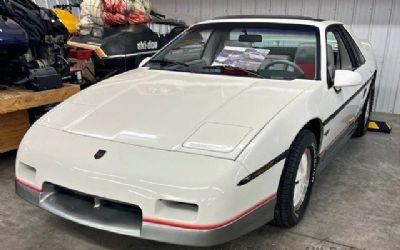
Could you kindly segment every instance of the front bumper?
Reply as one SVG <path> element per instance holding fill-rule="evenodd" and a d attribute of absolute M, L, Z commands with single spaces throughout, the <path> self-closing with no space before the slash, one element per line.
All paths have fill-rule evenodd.
<path fill-rule="evenodd" d="M 42 189 L 36 188 L 22 181 L 17 179 L 15 184 L 16 188 L 16 193 L 23 199 L 49 212 L 71 221 L 84 225 L 99 229 L 140 238 L 181 245 L 202 246 L 210 246 L 220 244 L 232 240 L 261 226 L 273 219 L 274 211 L 276 200 L 276 194 L 272 194 L 264 199 L 231 219 L 224 222 L 212 225 L 190 225 L 153 220 L 143 217 L 141 213 L 140 208 L 132 205 L 115 202 L 84 194 L 78 194 L 71 190 L 72 193 L 54 185 L 47 183 L 43 185 Z"/>

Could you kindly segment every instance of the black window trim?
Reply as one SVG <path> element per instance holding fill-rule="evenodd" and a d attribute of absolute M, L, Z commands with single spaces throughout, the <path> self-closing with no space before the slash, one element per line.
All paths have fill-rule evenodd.
<path fill-rule="evenodd" d="M 365 58 L 362 53 L 361 50 L 356 43 L 352 37 L 342 24 L 332 24 L 327 27 L 325 31 L 325 43 L 327 46 L 327 36 L 328 32 L 337 32 L 341 38 L 345 46 L 350 58 L 353 67 L 352 70 L 353 71 L 357 70 L 360 67 L 365 64 Z M 326 68 L 326 80 L 328 85 L 328 89 L 331 89 L 334 85 L 333 81 L 329 77 L 328 68 Z M 360 60 L 360 55 L 363 60 Z M 326 65 L 328 63 L 327 59 L 326 61 Z M 326 51 L 325 50 L 327 56 L 327 49 Z M 358 56 L 355 54 L 359 54 Z"/>
<path fill-rule="evenodd" d="M 347 41 L 352 49 L 352 54 L 353 52 L 357 61 L 357 69 L 363 65 L 364 65 L 366 61 L 364 56 L 361 50 L 357 44 L 354 39 L 346 28 L 342 25 L 340 25 L 341 32 L 343 33 L 343 36 L 345 36 Z"/>

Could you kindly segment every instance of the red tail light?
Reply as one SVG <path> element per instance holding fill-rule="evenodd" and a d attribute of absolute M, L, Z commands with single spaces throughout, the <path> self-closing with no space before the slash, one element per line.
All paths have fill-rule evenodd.
<path fill-rule="evenodd" d="M 91 50 L 70 50 L 69 53 L 69 58 L 72 58 L 80 60 L 89 60 L 91 58 L 92 52 Z"/>

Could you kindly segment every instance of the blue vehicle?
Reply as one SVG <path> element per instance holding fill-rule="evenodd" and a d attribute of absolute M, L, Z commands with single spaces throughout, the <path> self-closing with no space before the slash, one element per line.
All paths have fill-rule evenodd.
<path fill-rule="evenodd" d="M 0 16 L 0 61 L 8 60 L 12 58 L 18 57 L 24 54 L 28 50 L 29 42 L 29 37 L 21 26 L 9 18 L 4 16 Z"/>
<path fill-rule="evenodd" d="M 19 61 L 19 57 L 20 58 L 28 51 L 29 47 L 29 38 L 26 32 L 21 26 L 11 19 L 7 17 L 0 15 L 0 85 L 10 85 L 10 83 L 14 83 L 20 79 L 20 70 L 12 70 L 21 67 L 21 64 L 16 64 L 15 61 Z"/>
<path fill-rule="evenodd" d="M 70 72 L 70 64 L 67 59 L 67 41 L 69 36 L 68 31 L 52 10 L 39 7 L 31 0 L 0 0 L 0 14 L 1 18 L 0 25 L 1 28 L 0 33 L 0 85 L 4 85 L 8 86 L 15 85 L 38 91 L 62 87 L 62 82 L 74 82 L 74 79 Z"/>

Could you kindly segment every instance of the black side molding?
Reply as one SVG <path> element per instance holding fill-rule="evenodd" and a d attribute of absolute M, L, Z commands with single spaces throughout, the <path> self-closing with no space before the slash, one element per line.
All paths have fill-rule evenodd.
<path fill-rule="evenodd" d="M 238 183 L 237 186 L 241 186 L 246 184 L 253 180 L 264 173 L 278 163 L 287 157 L 289 150 L 287 150 L 285 151 L 279 155 L 262 167 L 247 176 Z"/>
<path fill-rule="evenodd" d="M 371 82 L 374 76 L 372 76 L 367 82 L 363 84 L 363 86 L 359 88 L 355 94 L 354 94 L 341 106 L 331 115 L 324 121 L 323 122 L 323 126 L 325 126 L 331 121 L 347 106 L 356 96 L 360 94 L 360 92 L 366 88 Z"/>

